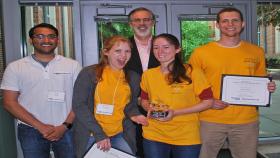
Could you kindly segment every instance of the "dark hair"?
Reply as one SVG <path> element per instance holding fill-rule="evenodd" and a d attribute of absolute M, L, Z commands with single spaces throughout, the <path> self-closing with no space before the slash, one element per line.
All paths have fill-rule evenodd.
<path fill-rule="evenodd" d="M 150 13 L 152 17 L 150 17 L 154 20 L 155 20 L 155 16 L 153 12 L 152 11 L 148 9 L 143 7 L 138 7 L 140 8 L 137 8 L 133 10 L 128 14 L 129 20 L 130 21 L 131 20 L 131 16 L 135 13 L 139 11 L 145 11 Z"/>
<path fill-rule="evenodd" d="M 216 20 L 219 24 L 220 19 L 220 15 L 225 12 L 237 12 L 240 16 L 241 21 L 243 22 L 243 15 L 240 10 L 239 10 L 236 8 L 230 7 L 226 7 L 228 8 L 224 8 L 220 10 L 217 14 L 217 16 Z"/>
<path fill-rule="evenodd" d="M 35 29 L 40 28 L 48 28 L 54 31 L 57 36 L 58 36 L 59 32 L 58 34 L 58 29 L 52 25 L 47 23 L 42 23 L 38 24 L 32 27 L 29 31 L 29 37 L 32 38 L 33 38 L 33 36 L 35 33 Z"/>
<path fill-rule="evenodd" d="M 132 45 L 131 42 L 126 38 L 122 36 L 118 35 L 115 35 L 110 37 L 104 41 L 103 47 L 101 51 L 101 57 L 100 61 L 95 67 L 96 78 L 97 82 L 101 80 L 102 80 L 102 76 L 104 68 L 109 64 L 108 57 L 105 55 L 104 54 L 105 52 L 110 50 L 115 44 L 124 43 L 128 43 L 131 49 Z M 129 81 L 129 77 L 126 69 L 123 69 L 125 74 L 125 78 L 127 82 Z"/>
<path fill-rule="evenodd" d="M 168 75 L 168 80 L 169 84 L 176 83 L 182 83 L 183 81 L 187 81 L 190 85 L 192 82 L 191 78 L 186 74 L 188 68 L 190 68 L 192 71 L 192 68 L 190 64 L 186 64 L 186 66 L 183 64 L 181 51 L 175 54 L 175 60 L 168 65 L 169 74 Z M 164 38 L 169 44 L 174 45 L 176 49 L 178 49 L 180 48 L 180 44 L 177 38 L 173 35 L 165 33 L 158 35 L 152 40 L 154 41 L 159 38 Z"/>

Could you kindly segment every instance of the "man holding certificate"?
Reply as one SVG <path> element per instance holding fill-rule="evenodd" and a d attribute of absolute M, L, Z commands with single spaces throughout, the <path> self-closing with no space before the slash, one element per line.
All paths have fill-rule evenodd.
<path fill-rule="evenodd" d="M 189 63 L 194 67 L 200 67 L 204 72 L 206 77 L 212 86 L 213 93 L 215 100 L 213 108 L 205 111 L 201 112 L 200 116 L 201 124 L 201 128 L 202 146 L 200 154 L 200 158 L 215 158 L 227 139 L 229 144 L 229 148 L 233 157 L 236 158 L 256 158 L 257 148 L 257 144 L 259 128 L 258 111 L 256 106 L 248 105 L 236 105 L 230 104 L 222 100 L 220 96 L 222 85 L 222 75 L 238 75 L 254 77 L 266 77 L 265 58 L 263 49 L 248 42 L 241 40 L 240 35 L 245 25 L 242 14 L 237 8 L 223 8 L 217 15 L 217 27 L 220 31 L 221 37 L 219 41 L 209 43 L 196 49 L 191 56 Z M 276 87 L 274 82 L 268 81 L 263 89 L 267 89 L 272 93 Z"/>

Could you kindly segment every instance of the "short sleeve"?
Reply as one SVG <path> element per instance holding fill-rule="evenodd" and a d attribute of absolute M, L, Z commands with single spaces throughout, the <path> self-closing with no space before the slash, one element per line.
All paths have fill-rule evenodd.
<path fill-rule="evenodd" d="M 195 94 L 198 96 L 200 96 L 202 92 L 206 89 L 210 88 L 211 87 L 205 76 L 201 70 L 202 69 L 198 68 L 193 67 L 193 70 L 189 73 L 191 73 L 191 76 L 194 87 Z"/>
<path fill-rule="evenodd" d="M 1 89 L 6 90 L 19 91 L 19 82 L 18 75 L 16 67 L 17 65 L 14 63 L 10 64 L 9 64 L 5 70 L 2 81 L 1 85 Z"/>
<path fill-rule="evenodd" d="M 149 100 L 149 98 L 148 93 L 145 92 L 141 90 L 141 94 L 140 95 L 141 99 L 148 100 Z"/>
<path fill-rule="evenodd" d="M 202 100 L 206 100 L 214 98 L 213 97 L 213 93 L 211 88 L 210 87 L 206 89 L 205 89 L 200 93 L 199 98 Z"/>

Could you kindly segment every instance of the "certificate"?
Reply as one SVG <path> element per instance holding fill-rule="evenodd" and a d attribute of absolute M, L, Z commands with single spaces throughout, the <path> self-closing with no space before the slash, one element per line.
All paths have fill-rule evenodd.
<path fill-rule="evenodd" d="M 265 107 L 270 105 L 270 100 L 271 96 L 270 93 L 267 88 L 267 84 L 271 81 L 271 77 L 254 77 L 250 76 L 232 75 L 223 75 L 222 78 L 221 94 L 220 96 L 221 100 L 230 104 L 239 105 L 263 106 Z"/>
<path fill-rule="evenodd" d="M 116 149 L 112 148 L 110 150 L 105 152 L 99 149 L 98 149 L 96 144 L 94 144 L 85 155 L 84 158 L 137 158 L 131 155 Z"/>

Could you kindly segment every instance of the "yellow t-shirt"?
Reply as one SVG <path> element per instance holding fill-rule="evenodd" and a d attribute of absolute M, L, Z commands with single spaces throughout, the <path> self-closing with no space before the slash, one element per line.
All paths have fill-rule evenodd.
<path fill-rule="evenodd" d="M 189 62 L 192 66 L 201 68 L 212 87 L 214 98 L 218 99 L 220 98 L 221 80 L 222 74 L 244 75 L 255 76 L 266 76 L 265 61 L 264 52 L 261 48 L 247 42 L 241 40 L 240 46 L 231 48 L 222 47 L 217 42 L 211 42 L 203 46 L 196 49 L 195 50 L 192 55 Z M 200 120 L 217 123 L 232 124 L 240 124 L 249 123 L 258 120 L 258 113 L 256 107 L 250 106 L 230 106 L 222 110 L 218 110 L 210 109 L 200 113 Z"/>
<path fill-rule="evenodd" d="M 95 90 L 94 101 L 94 111 L 96 111 L 96 108 L 99 103 L 113 105 L 113 114 L 111 115 L 98 114 L 94 113 L 94 116 L 104 131 L 108 136 L 113 136 L 123 131 L 122 122 L 124 118 L 124 109 L 127 103 L 129 102 L 131 93 L 130 90 L 128 83 L 125 80 L 125 76 L 123 71 L 119 71 L 113 70 L 108 66 L 104 68 L 102 76 L 102 80 L 98 82 L 98 83 Z"/>
<path fill-rule="evenodd" d="M 192 80 L 191 85 L 186 82 L 173 84 L 169 85 L 166 79 L 166 75 L 161 73 L 160 67 L 155 67 L 157 68 L 149 69 L 142 74 L 142 80 L 140 85 L 142 90 L 147 93 L 149 98 L 151 102 L 156 102 L 168 105 L 170 109 L 179 109 L 193 106 L 200 102 L 198 95 L 204 90 L 210 87 L 203 74 L 199 69 L 193 69 L 192 73 L 188 72 L 188 76 L 190 76 Z M 185 145 L 200 144 L 199 126 L 199 122 L 198 113 L 194 113 L 192 114 L 182 115 L 174 117 L 171 121 L 163 122 L 158 121 L 154 119 L 149 119 L 149 126 L 142 126 L 143 130 L 143 137 L 147 139 L 175 145 Z"/>

